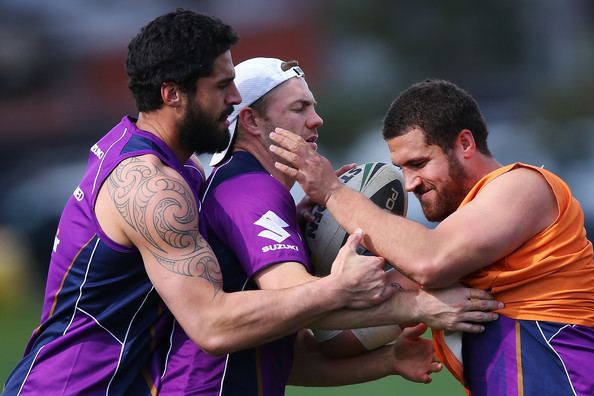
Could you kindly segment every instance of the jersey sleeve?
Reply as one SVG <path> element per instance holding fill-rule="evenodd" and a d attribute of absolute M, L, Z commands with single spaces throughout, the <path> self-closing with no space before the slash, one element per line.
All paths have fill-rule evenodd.
<path fill-rule="evenodd" d="M 206 227 L 218 237 L 237 257 L 246 274 L 251 277 L 257 272 L 274 264 L 291 261 L 303 264 L 310 273 L 311 271 L 308 255 L 298 226 L 294 200 L 286 187 L 268 174 L 259 172 L 245 174 L 226 180 L 215 188 L 205 199 L 203 206 L 205 212 L 203 218 L 207 222 Z"/>

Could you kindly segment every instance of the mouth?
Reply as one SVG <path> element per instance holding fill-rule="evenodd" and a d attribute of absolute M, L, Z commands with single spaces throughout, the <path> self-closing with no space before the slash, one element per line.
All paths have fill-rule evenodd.
<path fill-rule="evenodd" d="M 233 107 L 230 107 L 224 111 L 221 115 L 219 119 L 222 123 L 222 121 L 227 121 L 227 117 L 228 119 L 229 115 L 231 115 L 233 111 Z"/>
<path fill-rule="evenodd" d="M 432 190 L 430 189 L 419 189 L 415 191 L 414 190 L 414 194 L 419 201 L 421 201 L 424 195 Z"/>
<path fill-rule="evenodd" d="M 315 152 L 316 151 L 317 151 L 317 143 L 318 136 L 316 135 L 314 135 L 307 139 L 304 140 L 311 145 Z"/>

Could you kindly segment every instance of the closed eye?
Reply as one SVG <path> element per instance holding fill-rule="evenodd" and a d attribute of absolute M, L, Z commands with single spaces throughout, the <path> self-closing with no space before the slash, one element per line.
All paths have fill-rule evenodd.
<path fill-rule="evenodd" d="M 408 162 L 402 166 L 403 168 L 416 169 L 421 169 L 426 165 L 428 161 L 426 160 L 413 160 Z"/>
<path fill-rule="evenodd" d="M 224 89 L 230 86 L 230 85 L 234 80 L 234 78 L 227 78 L 229 79 L 225 79 L 219 82 L 217 85 L 220 89 Z"/>
<path fill-rule="evenodd" d="M 299 102 L 301 103 L 297 104 L 291 108 L 291 112 L 292 111 L 296 113 L 300 113 L 304 111 L 306 107 L 306 106 L 303 102 Z"/>

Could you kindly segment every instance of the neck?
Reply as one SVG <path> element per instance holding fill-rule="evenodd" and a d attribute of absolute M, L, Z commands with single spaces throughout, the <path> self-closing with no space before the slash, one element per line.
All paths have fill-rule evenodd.
<path fill-rule="evenodd" d="M 278 170 L 277 170 L 274 164 L 277 159 L 272 157 L 270 151 L 259 141 L 253 141 L 255 140 L 247 141 L 239 138 L 234 145 L 234 152 L 241 151 L 250 152 L 265 169 L 269 173 L 289 190 L 293 187 L 295 181 Z"/>
<path fill-rule="evenodd" d="M 179 137 L 175 125 L 175 121 L 166 115 L 162 108 L 153 112 L 140 112 L 136 126 L 140 129 L 156 136 L 165 143 L 174 154 L 177 159 L 183 164 L 189 159 L 192 154 L 192 152 L 180 146 L 179 141 Z"/>
<path fill-rule="evenodd" d="M 502 166 L 494 157 L 491 157 L 482 155 L 478 157 L 470 169 L 472 169 L 473 181 L 473 185 L 477 183 L 481 179 L 488 174 Z"/>

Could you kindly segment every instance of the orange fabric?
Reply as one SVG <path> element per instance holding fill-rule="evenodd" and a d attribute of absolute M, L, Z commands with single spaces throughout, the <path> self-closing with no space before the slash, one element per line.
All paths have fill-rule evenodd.
<path fill-rule="evenodd" d="M 461 363 L 455 356 L 447 346 L 443 335 L 443 331 L 432 329 L 432 334 L 434 343 L 435 353 L 437 357 L 440 361 L 445 363 L 448 369 L 452 374 L 460 383 L 464 384 L 463 373 L 463 367 Z"/>
<path fill-rule="evenodd" d="M 557 219 L 548 227 L 527 241 L 514 252 L 495 263 L 465 277 L 462 281 L 467 286 L 491 291 L 498 300 L 504 303 L 505 307 L 497 312 L 513 319 L 550 321 L 594 327 L 594 264 L 592 243 L 587 239 L 584 227 L 584 217 L 581 207 L 567 186 L 559 177 L 544 169 L 520 163 L 516 163 L 498 169 L 485 176 L 474 186 L 460 205 L 462 207 L 476 197 L 480 190 L 496 177 L 520 167 L 528 168 L 539 172 L 550 186 L 556 198 L 559 211 Z M 459 381 L 463 384 L 462 366 L 449 350 L 440 331 L 434 331 L 434 344 L 439 357 Z"/>
<path fill-rule="evenodd" d="M 498 176 L 519 167 L 532 169 L 542 174 L 554 193 L 558 204 L 559 214 L 554 223 L 530 239 L 514 252 L 495 263 L 467 276 L 462 280 L 464 284 L 492 292 L 498 300 L 506 305 L 499 313 L 514 319 L 553 321 L 594 327 L 594 267 L 592 243 L 586 238 L 583 213 L 579 204 L 572 195 L 568 187 L 559 177 L 544 169 L 519 163 L 515 163 L 501 168 L 487 175 L 474 186 L 460 206 L 467 204 L 478 194 L 482 187 Z"/>

